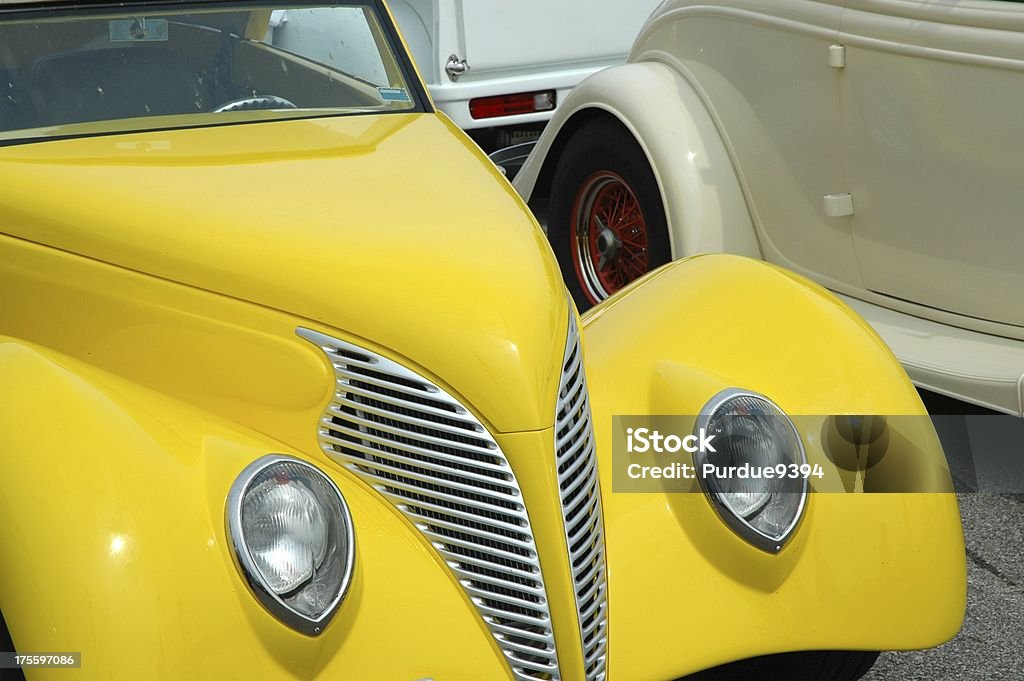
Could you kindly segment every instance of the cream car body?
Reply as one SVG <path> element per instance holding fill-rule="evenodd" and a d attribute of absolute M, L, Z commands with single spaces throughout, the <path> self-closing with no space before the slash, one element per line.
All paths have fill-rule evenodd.
<path fill-rule="evenodd" d="M 596 118 L 615 118 L 633 135 L 652 167 L 662 198 L 674 258 L 707 251 L 728 251 L 764 258 L 811 277 L 840 295 L 881 333 L 919 386 L 1012 414 L 1024 415 L 1024 340 L 1022 195 L 1016 166 L 1024 151 L 1020 116 L 1024 78 L 1024 4 L 1002 0 L 784 0 L 779 2 L 674 0 L 664 4 L 642 29 L 626 65 L 603 72 L 583 83 L 562 106 L 516 181 L 517 189 L 532 202 L 546 197 L 560 157 L 576 131 Z"/>

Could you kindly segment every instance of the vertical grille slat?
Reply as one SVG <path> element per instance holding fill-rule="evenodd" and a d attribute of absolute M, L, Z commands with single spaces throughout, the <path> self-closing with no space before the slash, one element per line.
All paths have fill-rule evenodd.
<path fill-rule="evenodd" d="M 493 449 L 475 443 L 476 438 L 460 437 L 456 439 L 450 433 L 439 431 L 428 432 L 423 428 L 416 428 L 407 423 L 403 424 L 395 419 L 393 415 L 385 417 L 375 414 L 368 409 L 352 407 L 351 413 L 335 413 L 333 420 L 350 421 L 369 430 L 382 431 L 384 437 L 397 441 L 414 440 L 420 447 L 443 453 L 450 452 L 453 442 L 458 443 L 459 448 L 482 457 L 493 457 Z"/>
<path fill-rule="evenodd" d="M 420 496 L 431 496 L 440 501 L 468 507 L 493 505 L 496 512 L 510 517 L 526 512 L 522 505 L 511 500 L 502 505 L 494 504 L 496 496 L 475 495 L 444 480 L 439 484 L 397 474 L 381 464 L 363 462 L 362 457 L 352 457 L 350 452 L 340 448 L 330 450 L 339 458 L 351 458 L 362 463 L 349 466 L 354 471 L 364 477 L 372 478 L 374 482 L 386 481 L 385 489 L 391 494 L 404 497 L 408 495 L 412 498 Z M 331 448 L 336 446 L 328 442 Z M 382 485 L 374 484 L 380 489 Z"/>
<path fill-rule="evenodd" d="M 556 452 L 562 453 L 563 448 L 570 449 L 562 455 L 568 454 L 572 451 L 577 451 L 581 448 L 578 445 L 578 439 L 582 431 L 586 428 L 587 424 L 585 420 L 581 419 L 563 436 L 559 436 L 556 442 Z M 560 471 L 560 475 L 566 475 L 568 474 Z M 580 460 L 583 461 L 582 457 Z"/>
<path fill-rule="evenodd" d="M 562 489 L 561 494 L 567 520 L 573 520 L 580 506 L 585 505 L 589 495 L 596 488 L 597 480 L 596 469 L 591 467 L 583 474 Z M 580 455 L 590 455 L 589 450 Z"/>
<path fill-rule="evenodd" d="M 554 443 L 564 529 L 573 575 L 574 592 L 583 647 L 586 681 L 605 681 L 607 660 L 607 619 L 606 574 L 603 531 L 593 426 L 580 344 L 580 336 L 575 317 L 571 315 L 556 409 L 555 438 Z"/>
<path fill-rule="evenodd" d="M 481 571 L 486 571 L 486 574 L 502 574 L 506 579 L 531 580 L 540 583 L 538 579 L 539 571 L 532 569 L 522 569 L 522 565 L 510 564 L 496 564 L 493 559 L 489 560 L 475 555 L 471 552 L 464 552 L 447 561 L 447 564 L 461 576 L 468 580 L 473 581 Z"/>
<path fill-rule="evenodd" d="M 498 623 L 494 623 L 491 628 L 495 635 L 500 640 L 511 640 L 516 642 L 521 645 L 531 643 L 533 648 L 543 648 L 549 645 L 549 639 L 526 628 L 520 627 L 516 628 Z"/>
<path fill-rule="evenodd" d="M 440 419 L 418 418 L 408 413 L 403 413 L 401 421 L 396 420 L 396 411 L 383 408 L 377 408 L 373 406 L 370 400 L 364 400 L 358 404 L 360 410 L 369 421 L 374 419 L 371 417 L 393 420 L 396 427 L 403 427 L 410 432 L 415 432 L 419 429 L 428 429 L 434 432 L 434 436 L 438 437 L 437 433 L 442 433 L 446 436 L 451 437 L 472 438 L 477 431 L 471 430 L 461 425 L 449 425 Z M 331 410 L 331 414 L 335 416 L 344 416 L 351 415 L 346 412 L 336 411 Z"/>
<path fill-rule="evenodd" d="M 476 520 L 458 519 L 448 514 L 426 513 L 426 509 L 417 509 L 406 506 L 402 510 L 420 519 L 417 525 L 437 532 L 445 529 L 457 532 L 464 532 L 468 528 L 484 534 L 491 534 L 496 537 L 501 536 L 511 539 L 515 543 L 526 543 L 530 542 L 530 537 L 519 532 L 510 531 L 502 527 Z"/>
<path fill-rule="evenodd" d="M 386 445 L 387 450 L 362 444 L 365 433 L 326 423 L 323 438 L 340 447 L 350 448 L 369 455 L 385 454 L 393 461 L 446 473 L 452 476 L 472 479 L 493 487 L 505 486 L 511 477 L 506 469 L 495 467 L 489 467 L 484 463 L 467 460 L 439 452 L 395 446 L 385 436 L 375 440 L 375 444 Z M 353 440 L 337 436 L 332 433 L 351 436 L 358 439 Z M 375 435 L 364 438 L 373 441 Z"/>
<path fill-rule="evenodd" d="M 482 531 L 510 536 L 509 533 L 522 533 L 523 527 L 520 520 L 513 516 L 506 517 L 495 514 L 481 515 L 477 513 L 468 512 L 450 505 L 440 505 L 421 499 L 411 501 L 403 498 L 400 502 L 400 510 L 404 513 L 427 521 L 435 519 L 439 515 L 460 521 L 463 526 L 468 525 L 472 526 L 477 523 L 485 525 Z M 524 535 L 524 541 L 529 541 L 529 535 Z"/>
<path fill-rule="evenodd" d="M 438 419 L 438 423 L 445 423 L 449 425 L 465 425 L 468 433 L 477 433 L 472 422 L 467 420 L 462 415 L 423 404 L 419 402 L 401 400 L 388 396 L 387 406 L 391 408 L 396 415 L 411 412 L 422 418 L 431 419 Z M 367 400 L 369 404 L 375 404 L 379 400 L 384 403 L 379 392 L 357 386 L 339 383 L 336 397 L 343 397 L 348 395 Z"/>
<path fill-rule="evenodd" d="M 461 415 L 465 412 L 461 405 L 448 403 L 437 398 L 437 394 L 427 389 L 430 384 L 425 383 L 423 389 L 418 391 L 401 380 L 390 382 L 377 377 L 340 371 L 335 363 L 336 374 L 340 384 L 339 389 L 349 386 L 368 391 L 393 399 L 397 402 L 423 406 L 440 411 L 456 415 Z"/>
<path fill-rule="evenodd" d="M 376 460 L 373 465 L 366 464 L 366 467 L 393 473 L 397 475 L 424 482 L 431 482 L 443 477 L 452 488 L 470 491 L 483 496 L 485 492 L 500 500 L 502 496 L 515 497 L 514 490 L 509 480 L 497 480 L 484 476 L 480 476 L 457 469 L 444 467 L 433 462 L 430 456 L 421 461 L 404 453 L 382 450 L 379 455 L 371 447 L 363 446 L 325 435 L 324 439 L 341 448 L 347 448 L 355 450 L 362 454 L 373 456 Z"/>
<path fill-rule="evenodd" d="M 479 585 L 484 584 L 489 584 L 496 587 L 502 587 L 507 588 L 510 583 L 504 579 L 491 577 L 486 574 L 478 573 L 474 573 L 474 577 L 470 586 L 473 584 Z M 516 582 L 515 587 L 519 592 L 538 598 L 543 598 L 543 592 L 537 587 Z M 471 580 L 465 580 L 468 584 Z"/>
<path fill-rule="evenodd" d="M 516 681 L 561 681 L 546 591 L 533 534 L 517 478 L 499 444 L 471 411 L 440 387 L 407 368 L 367 349 L 300 327 L 298 335 L 320 347 L 335 368 L 336 392 L 319 425 L 318 440 L 324 452 L 370 484 L 403 513 L 436 549 L 459 582 L 503 652 Z"/>

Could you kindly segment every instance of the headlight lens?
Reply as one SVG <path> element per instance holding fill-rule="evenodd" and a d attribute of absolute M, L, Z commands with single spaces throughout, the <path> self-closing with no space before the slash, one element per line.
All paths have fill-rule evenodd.
<path fill-rule="evenodd" d="M 797 473 L 806 460 L 803 444 L 793 423 L 778 406 L 765 397 L 757 394 L 733 389 L 716 395 L 703 410 L 695 428 L 714 436 L 713 445 L 716 451 L 700 451 L 694 454 L 698 472 L 704 471 L 704 464 L 714 464 L 717 473 L 709 476 L 699 475 L 702 486 L 727 524 L 758 548 L 773 552 L 779 551 L 795 529 L 803 511 L 807 490 L 806 476 Z"/>
<path fill-rule="evenodd" d="M 310 635 L 318 635 L 340 605 L 350 582 L 354 563 L 354 536 L 349 510 L 340 492 L 330 479 L 315 467 L 291 457 L 271 455 L 254 462 L 242 472 L 232 487 L 227 503 L 227 525 L 239 565 L 257 597 L 269 611 L 293 628 Z"/>

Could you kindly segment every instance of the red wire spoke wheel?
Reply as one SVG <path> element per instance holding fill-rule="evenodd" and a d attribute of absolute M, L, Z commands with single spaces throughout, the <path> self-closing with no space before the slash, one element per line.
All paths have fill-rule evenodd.
<path fill-rule="evenodd" d="M 551 185 L 549 219 L 549 238 L 560 264 L 566 284 L 580 309 L 586 309 L 606 299 L 671 259 L 671 250 L 661 194 L 645 153 L 629 132 L 613 119 L 599 119 L 586 124 L 573 135 L 561 153 Z"/>
<path fill-rule="evenodd" d="M 575 227 L 571 236 L 571 251 L 576 275 L 588 297 L 595 302 L 610 296 L 649 271 L 647 222 L 636 194 L 622 177 L 611 171 L 598 171 L 587 178 L 577 194 L 573 209 Z"/>

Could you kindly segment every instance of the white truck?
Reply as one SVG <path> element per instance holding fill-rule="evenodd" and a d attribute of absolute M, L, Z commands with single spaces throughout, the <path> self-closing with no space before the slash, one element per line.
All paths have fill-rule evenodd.
<path fill-rule="evenodd" d="M 535 138 L 565 95 L 584 78 L 603 68 L 623 63 L 639 29 L 661 0 L 420 0 L 390 0 L 389 5 L 436 104 L 487 151 Z"/>

